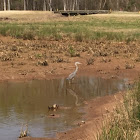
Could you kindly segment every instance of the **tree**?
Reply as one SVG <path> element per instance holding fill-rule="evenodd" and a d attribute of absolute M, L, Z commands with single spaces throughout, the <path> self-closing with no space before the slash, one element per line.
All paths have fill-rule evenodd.
<path fill-rule="evenodd" d="M 4 11 L 6 11 L 6 0 L 2 1 L 4 2 L 3 7 L 4 5 Z"/>
<path fill-rule="evenodd" d="M 66 11 L 67 10 L 67 6 L 66 2 L 68 1 L 64 0 L 63 1 L 63 10 Z"/>
<path fill-rule="evenodd" d="M 52 5 L 52 0 L 47 0 L 48 8 L 49 11 L 52 11 L 53 10 Z"/>
<path fill-rule="evenodd" d="M 10 10 L 10 0 L 8 0 L 8 10 Z"/>
<path fill-rule="evenodd" d="M 37 9 L 35 8 L 36 6 L 36 2 L 37 1 L 33 0 L 33 10 Z"/>
<path fill-rule="evenodd" d="M 44 0 L 43 7 L 43 11 L 46 11 L 46 0 Z"/>
<path fill-rule="evenodd" d="M 24 0 L 24 10 L 28 9 L 26 7 L 26 0 Z"/>

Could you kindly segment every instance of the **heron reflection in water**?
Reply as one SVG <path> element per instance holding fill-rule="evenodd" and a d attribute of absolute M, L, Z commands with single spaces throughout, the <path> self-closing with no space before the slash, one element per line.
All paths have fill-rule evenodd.
<path fill-rule="evenodd" d="M 75 67 L 76 67 L 75 71 L 70 74 L 67 78 L 66 80 L 70 81 L 68 82 L 71 83 L 72 83 L 72 81 L 76 75 L 76 74 L 78 70 L 78 64 L 82 64 L 79 62 L 75 62 Z M 75 99 L 75 105 L 78 106 L 79 106 L 78 101 L 78 96 L 73 90 L 69 88 L 67 89 L 67 85 L 66 86 L 66 92 L 67 94 L 67 90 L 68 90 L 68 91 L 71 95 L 75 97 L 76 101 Z"/>
<path fill-rule="evenodd" d="M 70 94 L 75 98 L 75 105 L 77 106 L 81 105 L 77 102 L 79 102 L 79 99 L 77 94 L 75 94 L 77 93 L 73 91 L 75 90 L 68 88 L 70 89 L 67 89 Z"/>

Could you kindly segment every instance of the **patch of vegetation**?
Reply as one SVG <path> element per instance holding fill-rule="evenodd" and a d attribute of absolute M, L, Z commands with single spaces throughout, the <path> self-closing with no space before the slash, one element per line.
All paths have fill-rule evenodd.
<path fill-rule="evenodd" d="M 35 35 L 34 32 L 29 30 L 30 31 L 24 31 L 22 37 L 24 40 L 34 40 L 35 39 Z"/>
<path fill-rule="evenodd" d="M 58 41 L 62 39 L 66 36 L 80 42 L 83 41 L 92 40 L 97 39 L 95 40 L 101 39 L 112 40 L 121 41 L 125 41 L 128 43 L 131 41 L 135 40 L 139 40 L 140 36 L 140 19 L 138 16 L 137 18 L 132 16 L 125 18 L 127 17 L 123 17 L 115 16 L 117 17 L 109 16 L 101 18 L 97 17 L 90 16 L 92 17 L 86 17 L 82 16 L 85 18 L 80 18 L 75 20 L 63 21 L 58 21 L 38 22 L 32 23 L 34 22 L 28 23 L 20 23 L 13 21 L 15 22 L 1 22 L 0 25 L 0 34 L 4 36 L 11 36 L 16 38 L 20 38 L 32 40 L 36 37 L 39 39 L 49 38 L 51 39 L 58 40 Z"/>
<path fill-rule="evenodd" d="M 139 82 L 134 90 L 128 92 L 124 95 L 124 99 L 122 103 L 121 101 L 118 106 L 110 116 L 107 116 L 107 118 L 105 122 L 104 121 L 104 126 L 101 134 L 99 135 L 98 140 L 133 140 L 139 139 L 139 134 L 138 136 L 140 129 L 139 130 L 140 126 L 140 82 Z"/>
<path fill-rule="evenodd" d="M 79 33 L 77 34 L 75 34 L 75 40 L 81 42 L 83 41 L 85 37 L 81 34 Z"/>
<path fill-rule="evenodd" d="M 90 59 L 87 59 L 87 65 L 93 65 L 93 62 L 96 61 L 92 58 L 88 58 Z"/>
<path fill-rule="evenodd" d="M 74 57 L 75 55 L 75 51 L 73 47 L 71 46 L 69 46 L 69 50 L 68 50 L 71 57 Z"/>
<path fill-rule="evenodd" d="M 35 58 L 38 59 L 42 58 L 43 55 L 38 53 L 39 54 L 35 54 Z"/>
<path fill-rule="evenodd" d="M 53 35 L 54 39 L 57 41 L 61 40 L 62 38 L 61 34 L 56 33 L 56 34 Z"/>
<path fill-rule="evenodd" d="M 77 50 L 73 49 L 75 48 L 70 45 L 69 48 L 68 53 L 69 53 L 71 57 L 80 57 L 80 53 L 78 52 L 75 51 Z"/>

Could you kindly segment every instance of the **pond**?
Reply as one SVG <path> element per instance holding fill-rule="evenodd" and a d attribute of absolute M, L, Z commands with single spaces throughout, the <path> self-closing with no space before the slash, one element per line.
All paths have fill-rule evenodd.
<path fill-rule="evenodd" d="M 65 78 L 60 79 L 48 80 L 36 80 L 25 82 L 8 82 L 0 83 L 0 139 L 5 140 L 14 140 L 19 137 L 22 125 L 28 124 L 28 129 L 31 137 L 55 137 L 56 133 L 59 132 L 68 130 L 76 126 L 76 122 L 81 121 L 84 113 L 83 106 L 83 101 L 88 100 L 92 98 L 96 98 L 98 96 L 103 96 L 115 93 L 119 91 L 123 90 L 127 88 L 125 83 L 128 79 L 106 79 L 91 77 L 79 77 L 70 83 L 66 82 Z M 47 106 L 51 106 L 54 104 L 58 104 L 60 108 L 56 111 L 49 111 Z M 54 118 L 51 114 L 55 115 Z"/>

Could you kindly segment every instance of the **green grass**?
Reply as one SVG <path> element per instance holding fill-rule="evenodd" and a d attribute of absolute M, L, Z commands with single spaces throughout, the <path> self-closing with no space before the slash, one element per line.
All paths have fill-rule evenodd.
<path fill-rule="evenodd" d="M 135 140 L 139 139 L 140 123 L 140 81 L 136 86 L 134 90 L 128 92 L 124 95 L 124 99 L 122 103 L 121 101 L 118 106 L 111 115 L 107 117 L 102 130 L 102 131 L 101 135 L 100 133 L 97 139 L 100 140 Z"/>
<path fill-rule="evenodd" d="M 105 17 L 101 18 L 95 17 L 88 17 L 75 21 L 54 21 L 35 23 L 22 23 L 10 22 L 12 23 L 4 22 L 6 23 L 2 22 L 0 24 L 0 34 L 4 36 L 11 36 L 17 38 L 29 39 L 31 40 L 38 36 L 39 39 L 46 38 L 52 38 L 56 40 L 60 40 L 64 37 L 66 36 L 72 38 L 77 41 L 81 41 L 99 39 L 114 40 L 118 41 L 129 40 L 139 40 L 140 36 L 140 19 L 135 17 L 126 17 L 128 18 L 122 17 L 109 17 L 105 18 Z"/>

